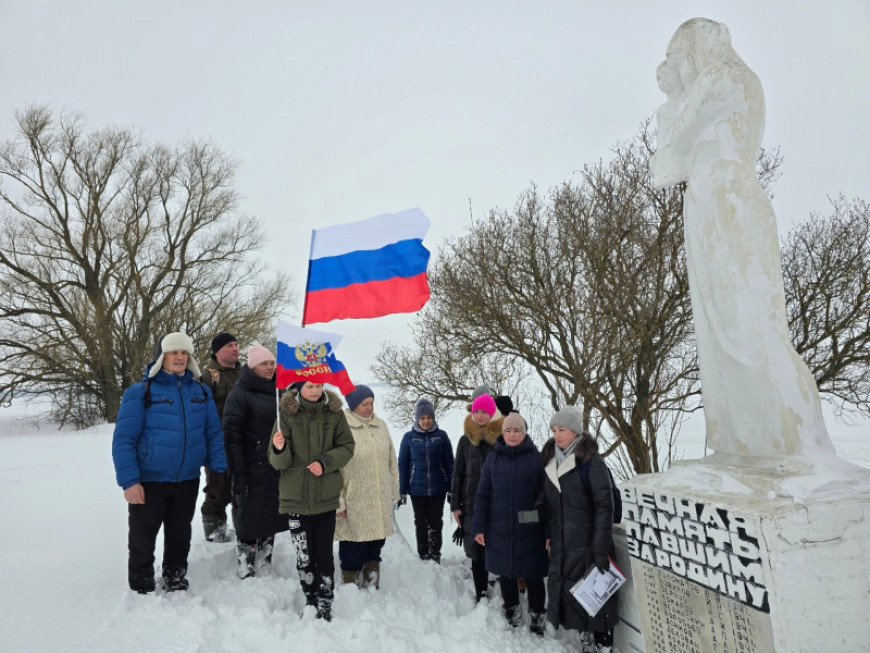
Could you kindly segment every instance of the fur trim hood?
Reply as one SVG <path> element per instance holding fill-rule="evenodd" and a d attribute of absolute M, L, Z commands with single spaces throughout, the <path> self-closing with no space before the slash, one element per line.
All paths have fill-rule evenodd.
<path fill-rule="evenodd" d="M 466 416 L 463 427 L 464 434 L 473 446 L 478 446 L 481 440 L 484 440 L 491 445 L 494 445 L 497 439 L 501 435 L 502 427 L 503 417 L 493 418 L 483 427 L 477 425 L 470 414 Z"/>
<path fill-rule="evenodd" d="M 586 433 L 579 435 L 579 440 L 575 446 L 573 453 L 578 463 L 588 462 L 594 454 L 598 453 L 598 442 Z M 551 437 L 544 445 L 541 452 L 543 465 L 546 466 L 555 456 L 555 440 Z"/>
<path fill-rule="evenodd" d="M 295 415 L 300 410 L 300 403 L 298 397 L 298 391 L 291 389 L 284 394 L 280 401 L 280 409 L 291 415 Z M 326 410 L 333 412 L 340 412 L 343 406 L 343 402 L 340 395 L 335 392 L 324 389 L 324 393 L 316 404 L 326 403 Z"/>

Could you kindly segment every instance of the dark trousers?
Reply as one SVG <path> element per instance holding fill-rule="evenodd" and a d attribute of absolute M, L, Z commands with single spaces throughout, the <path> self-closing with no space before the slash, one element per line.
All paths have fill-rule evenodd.
<path fill-rule="evenodd" d="M 442 543 L 443 516 L 446 494 L 430 496 L 411 496 L 411 501 L 413 506 L 418 555 L 422 560 L 434 560 L 440 563 Z"/>
<path fill-rule="evenodd" d="M 315 515 L 289 515 L 290 532 L 296 553 L 296 564 L 301 586 L 306 597 L 307 604 L 320 607 L 331 605 L 333 597 L 334 575 L 333 540 L 335 531 L 336 517 L 335 510 Z"/>
<path fill-rule="evenodd" d="M 199 478 L 177 483 L 171 482 L 143 482 L 145 504 L 128 504 L 128 573 L 131 589 L 137 589 L 148 578 L 153 584 L 156 538 L 162 525 L 164 533 L 163 576 L 186 573 L 187 561 L 191 540 L 191 524 L 195 511 L 199 485 Z"/>
<path fill-rule="evenodd" d="M 339 554 L 340 566 L 343 571 L 357 572 L 362 570 L 365 563 L 372 561 L 381 561 L 381 552 L 385 542 L 385 538 L 380 540 L 361 542 L 339 541 Z"/>
<path fill-rule="evenodd" d="M 546 595 L 544 580 L 541 578 L 526 578 L 526 582 L 528 598 L 529 613 L 543 613 L 545 609 Z M 515 607 L 519 605 L 519 591 L 516 578 L 499 577 L 498 580 L 505 610 Z"/>
<path fill-rule="evenodd" d="M 207 516 L 222 517 L 221 522 L 226 523 L 226 509 L 233 501 L 230 477 L 228 475 L 217 497 L 212 499 L 207 493 L 201 506 L 200 511 L 202 515 Z M 206 480 L 208 478 L 210 471 L 207 467 L 205 468 Z M 233 506 L 233 516 L 235 522 L 235 506 Z"/>
<path fill-rule="evenodd" d="M 476 598 L 478 601 L 488 593 L 488 580 L 489 576 L 486 569 L 483 555 L 471 558 L 471 568 Z M 475 542 L 473 546 L 483 548 Z"/>

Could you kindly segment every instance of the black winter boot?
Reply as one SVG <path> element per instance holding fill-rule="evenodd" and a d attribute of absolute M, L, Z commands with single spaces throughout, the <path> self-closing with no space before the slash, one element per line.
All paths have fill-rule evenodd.
<path fill-rule="evenodd" d="M 517 604 L 516 606 L 504 607 L 504 613 L 510 627 L 515 629 L 521 625 L 521 615 L 520 608 Z"/>
<path fill-rule="evenodd" d="M 229 541 L 229 537 L 227 531 L 227 520 L 226 515 L 209 515 L 203 514 L 202 517 L 205 539 L 210 542 L 223 543 Z"/>
<path fill-rule="evenodd" d="M 316 618 L 331 622 L 332 614 L 332 604 L 334 595 L 333 588 L 334 581 L 332 577 L 321 577 L 319 585 L 317 599 L 317 609 Z"/>
<path fill-rule="evenodd" d="M 272 554 L 274 543 L 274 535 L 257 541 L 254 567 L 257 575 L 267 572 L 271 565 L 272 559 Z"/>
<path fill-rule="evenodd" d="M 187 591 L 189 588 L 189 583 L 186 577 L 187 568 L 185 567 L 172 567 L 163 569 L 163 588 L 166 592 L 181 591 Z"/>
<path fill-rule="evenodd" d="M 130 589 L 140 594 L 146 594 L 155 591 L 155 580 L 152 572 L 151 576 L 133 574 L 128 576 L 128 581 Z"/>
<path fill-rule="evenodd" d="M 535 634 L 544 637 L 546 625 L 546 612 L 530 612 L 530 631 Z"/>
<path fill-rule="evenodd" d="M 240 579 L 244 579 L 251 576 L 255 575 L 255 561 L 257 550 L 256 545 L 237 542 L 237 574 Z"/>
<path fill-rule="evenodd" d="M 442 534 L 441 530 L 432 529 L 428 529 L 427 537 L 428 549 L 428 554 L 427 559 L 431 560 L 439 564 L 441 563 Z"/>

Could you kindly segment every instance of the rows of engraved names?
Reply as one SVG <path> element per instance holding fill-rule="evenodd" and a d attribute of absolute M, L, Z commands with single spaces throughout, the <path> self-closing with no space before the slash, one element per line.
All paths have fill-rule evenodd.
<path fill-rule="evenodd" d="M 753 623 L 752 614 L 764 619 L 758 611 L 754 612 L 748 607 L 652 566 L 639 565 L 640 578 L 635 577 L 642 592 L 647 619 L 644 627 L 646 647 L 649 653 L 701 653 L 727 651 L 731 653 L 755 653 L 768 650 L 770 640 L 761 633 L 765 630 L 760 623 Z"/>
<path fill-rule="evenodd" d="M 625 528 L 629 554 L 635 557 L 763 612 L 770 612 L 758 536 L 759 524 L 725 508 L 660 492 L 645 492 L 627 484 L 621 488 L 623 504 L 623 523 Z"/>

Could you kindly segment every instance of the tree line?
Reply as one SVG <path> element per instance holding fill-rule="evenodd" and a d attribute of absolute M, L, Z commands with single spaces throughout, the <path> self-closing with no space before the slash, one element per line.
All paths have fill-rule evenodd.
<path fill-rule="evenodd" d="M 124 388 L 139 380 L 160 336 L 181 329 L 192 335 L 198 350 L 206 353 L 210 336 L 228 329 L 245 341 L 268 341 L 276 318 L 292 298 L 286 277 L 268 273 L 253 255 L 264 241 L 260 221 L 239 211 L 239 194 L 235 187 L 237 164 L 211 142 L 190 140 L 173 146 L 147 143 L 133 129 L 114 127 L 89 130 L 80 115 L 54 114 L 48 107 L 34 106 L 15 114 L 16 133 L 0 147 L 0 402 L 8 402 L 17 394 L 49 396 L 54 419 L 83 427 L 101 419 L 114 421 Z"/>
<path fill-rule="evenodd" d="M 574 178 L 544 193 L 532 184 L 511 210 L 495 209 L 443 244 L 430 266 L 431 301 L 412 322 L 412 344 L 382 346 L 372 370 L 378 380 L 395 388 L 386 401 L 396 416 L 421 396 L 431 397 L 439 408 L 464 404 L 472 388 L 483 382 L 514 398 L 532 420 L 566 404 L 576 405 L 625 476 L 659 470 L 670 463 L 682 421 L 702 407 L 683 246 L 682 187 L 658 190 L 652 184 L 648 162 L 654 150 L 654 135 L 647 121 L 631 141 L 617 145 L 609 158 L 585 165 Z M 54 419 L 80 426 L 115 418 L 124 388 L 139 380 L 160 335 L 180 329 L 190 333 L 205 360 L 211 335 L 228 329 L 243 341 L 274 342 L 273 323 L 294 299 L 288 277 L 266 270 L 256 257 L 263 235 L 260 220 L 241 211 L 236 179 L 237 163 L 211 142 L 191 140 L 172 145 L 146 142 L 133 128 L 89 129 L 83 117 L 35 105 L 15 114 L 15 132 L 0 148 L 0 403 L 22 394 L 50 396 Z M 836 197 L 828 215 L 812 215 L 783 238 L 782 253 L 789 323 L 796 350 L 805 358 L 821 389 L 839 410 L 870 413 L 870 208 L 865 200 Z M 778 150 L 767 150 L 758 159 L 759 177 L 770 194 L 783 162 Z"/>

